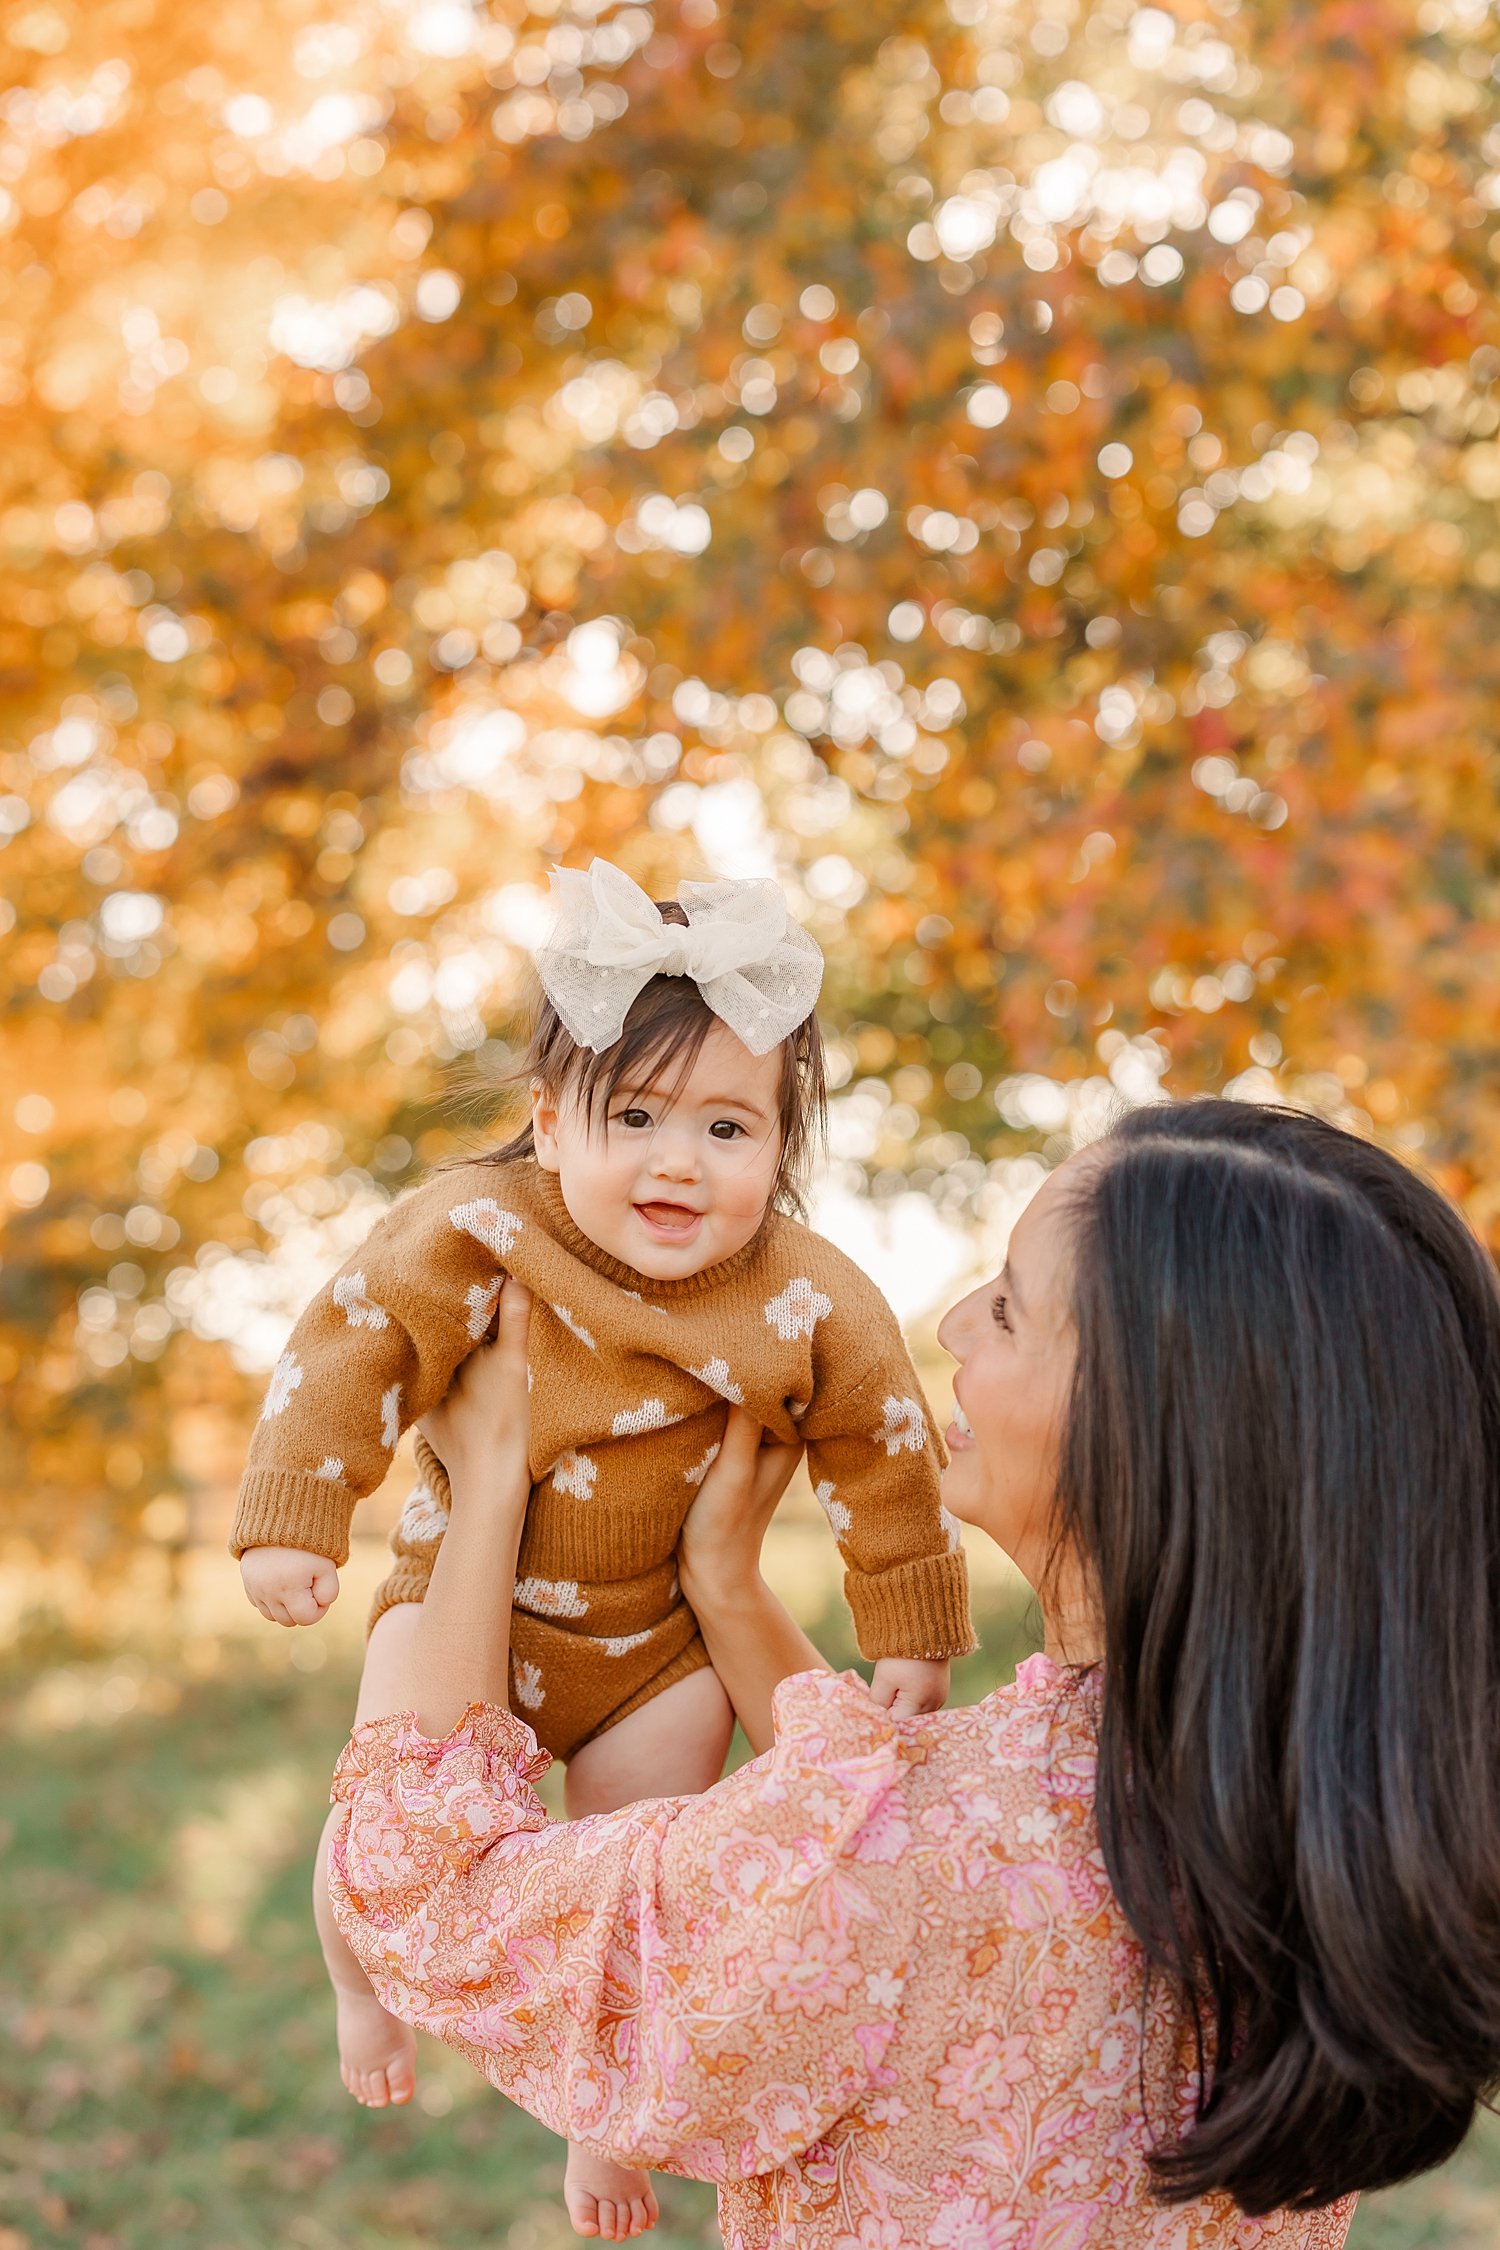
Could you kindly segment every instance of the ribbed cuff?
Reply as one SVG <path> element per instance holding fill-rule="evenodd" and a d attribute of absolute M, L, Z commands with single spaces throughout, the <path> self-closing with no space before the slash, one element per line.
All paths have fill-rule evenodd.
<path fill-rule="evenodd" d="M 380 1616 L 393 1607 L 408 1603 L 419 1603 L 425 1599 L 431 1583 L 431 1567 L 419 1568 L 403 1558 L 375 1591 L 366 1625 L 367 1636 Z"/>
<path fill-rule="evenodd" d="M 892 1657 L 940 1661 L 968 1653 L 978 1646 L 970 1615 L 966 1559 L 961 1549 L 936 1556 L 920 1558 L 876 1575 L 847 1570 L 844 1589 L 853 1615 L 860 1652 L 869 1661 Z"/>
<path fill-rule="evenodd" d="M 340 1567 L 347 1561 L 354 1499 L 345 1484 L 302 1470 L 249 1470 L 241 1481 L 230 1545 L 236 1558 L 252 1547 L 287 1546 L 324 1556 Z"/>

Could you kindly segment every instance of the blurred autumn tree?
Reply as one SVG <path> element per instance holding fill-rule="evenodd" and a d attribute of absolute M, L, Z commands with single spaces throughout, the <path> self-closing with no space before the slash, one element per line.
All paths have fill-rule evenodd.
<path fill-rule="evenodd" d="M 243 1370 L 266 1363 L 313 1261 L 357 1237 L 385 1192 L 446 1143 L 434 1104 L 449 1065 L 505 1030 L 547 863 L 603 850 L 659 888 L 686 872 L 776 870 L 827 947 L 854 1154 L 876 1175 L 972 1203 L 994 1158 L 1083 1133 L 1110 1090 L 1278 1089 L 1423 1153 L 1487 1231 L 1500 1232 L 1495 694 L 1500 687 L 1497 23 L 1485 0 L 1176 0 L 814 0 L 612 6 L 609 0 L 282 0 L 245 10 L 163 0 L 4 0 L 0 159 L 0 620 L 7 1085 L 0 1111 L 0 1352 L 18 1438 L 0 1464 L 13 1526 L 100 1543 L 194 1479 L 203 1411 L 244 1412 Z"/>

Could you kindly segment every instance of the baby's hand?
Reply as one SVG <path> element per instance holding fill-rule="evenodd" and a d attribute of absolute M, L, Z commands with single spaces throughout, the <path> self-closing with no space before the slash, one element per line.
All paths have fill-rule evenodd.
<path fill-rule="evenodd" d="M 950 1667 L 947 1660 L 926 1660 L 887 1658 L 876 1661 L 870 1686 L 872 1700 L 898 1719 L 939 1710 L 945 1704 L 949 1688 Z"/>
<path fill-rule="evenodd" d="M 320 1621 L 340 1591 L 337 1568 L 326 1557 L 294 1548 L 267 1546 L 248 1549 L 240 1560 L 242 1582 L 249 1601 L 270 1621 L 286 1626 L 311 1625 Z"/>

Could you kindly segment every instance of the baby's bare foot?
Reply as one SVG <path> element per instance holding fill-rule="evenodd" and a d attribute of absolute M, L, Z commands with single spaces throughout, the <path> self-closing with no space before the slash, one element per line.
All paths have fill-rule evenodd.
<path fill-rule="evenodd" d="M 569 2145 L 564 2190 L 566 2207 L 576 2234 L 615 2242 L 631 2239 L 655 2227 L 660 2213 L 648 2173 L 616 2164 L 585 2149 Z"/>
<path fill-rule="evenodd" d="M 361 2105 L 378 2108 L 410 2102 L 415 2088 L 415 2038 L 411 2027 L 386 2013 L 370 1989 L 360 1993 L 336 1992 L 337 2036 L 342 2080 L 347 2090 Z"/>

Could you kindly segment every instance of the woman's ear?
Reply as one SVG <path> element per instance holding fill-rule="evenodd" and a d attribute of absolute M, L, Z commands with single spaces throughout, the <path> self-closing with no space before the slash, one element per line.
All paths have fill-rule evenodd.
<path fill-rule="evenodd" d="M 536 1159 L 541 1167 L 555 1173 L 560 1170 L 560 1155 L 558 1143 L 559 1104 L 556 1096 L 540 1081 L 533 1080 L 530 1089 L 532 1112 L 532 1133 Z"/>

